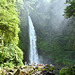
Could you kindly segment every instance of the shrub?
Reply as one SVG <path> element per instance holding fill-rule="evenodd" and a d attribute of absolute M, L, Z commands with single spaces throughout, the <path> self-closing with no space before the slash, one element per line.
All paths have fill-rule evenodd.
<path fill-rule="evenodd" d="M 4 47 L 4 49 L 2 53 L 0 50 L 0 58 L 3 58 L 1 59 L 0 60 L 1 61 L 3 62 L 0 62 L 0 64 L 4 64 L 4 66 L 14 67 L 15 66 L 22 66 L 24 64 L 22 63 L 23 57 L 23 53 L 19 47 L 15 45 L 11 44 L 11 45 Z"/>
<path fill-rule="evenodd" d="M 63 67 L 60 71 L 60 75 L 75 75 L 75 67 L 74 69 L 71 65 L 71 67 Z"/>

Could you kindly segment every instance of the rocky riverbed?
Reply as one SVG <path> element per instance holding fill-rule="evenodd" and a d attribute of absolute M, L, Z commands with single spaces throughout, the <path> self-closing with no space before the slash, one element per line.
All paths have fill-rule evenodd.
<path fill-rule="evenodd" d="M 26 66 L 16 66 L 13 68 L 5 67 L 1 68 L 0 66 L 0 75 L 75 75 L 75 65 L 71 66 L 67 66 L 60 69 L 62 70 L 58 69 L 55 69 L 53 65 L 40 65 L 30 66 L 24 65 Z M 60 71 L 59 72 L 59 70 L 60 70 Z"/>
<path fill-rule="evenodd" d="M 47 65 L 35 66 L 30 66 L 24 65 L 26 66 L 21 66 L 15 67 L 12 69 L 13 68 L 4 67 L 2 71 L 2 68 L 0 71 L 0 75 L 55 75 L 55 71 L 54 66 Z"/>

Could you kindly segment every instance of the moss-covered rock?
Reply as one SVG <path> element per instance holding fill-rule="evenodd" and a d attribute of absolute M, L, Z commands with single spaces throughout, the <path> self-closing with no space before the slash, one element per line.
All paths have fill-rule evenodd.
<path fill-rule="evenodd" d="M 42 70 L 41 74 L 46 75 L 55 75 L 54 71 L 54 67 L 49 65 L 45 65 L 45 66 Z"/>
<path fill-rule="evenodd" d="M 34 74 L 34 70 L 30 70 L 29 73 L 31 75 L 32 75 L 33 72 Z"/>
<path fill-rule="evenodd" d="M 21 71 L 19 75 L 29 75 L 29 73 L 25 71 Z"/>

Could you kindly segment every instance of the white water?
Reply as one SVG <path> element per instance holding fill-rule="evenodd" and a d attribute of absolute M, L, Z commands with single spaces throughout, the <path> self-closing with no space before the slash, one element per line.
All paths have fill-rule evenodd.
<path fill-rule="evenodd" d="M 36 46 L 36 35 L 34 27 L 30 16 L 28 16 L 29 24 L 29 34 L 30 44 L 29 57 L 30 64 L 34 63 L 34 62 L 39 64 L 39 59 L 37 58 L 39 58 L 38 55 L 37 49 Z"/>

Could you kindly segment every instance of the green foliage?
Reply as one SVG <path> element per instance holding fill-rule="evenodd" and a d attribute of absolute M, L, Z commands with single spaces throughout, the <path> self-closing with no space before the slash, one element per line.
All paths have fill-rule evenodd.
<path fill-rule="evenodd" d="M 18 0 L 1 0 L 0 3 L 0 38 L 2 39 L 3 43 L 1 47 L 0 48 L 0 67 L 1 65 L 10 67 L 19 66 L 20 65 L 21 66 L 24 64 L 22 63 L 23 57 L 23 53 L 19 47 L 17 46 L 19 39 L 18 34 L 20 30 L 18 26 L 19 22 L 20 22 L 19 18 L 19 14 L 17 8 L 16 7 L 16 3 L 20 3 L 23 1 L 21 0 L 16 1 Z"/>
<path fill-rule="evenodd" d="M 66 2 L 70 4 L 66 7 L 64 14 L 65 12 L 64 16 L 67 18 L 71 18 L 69 17 L 74 18 L 75 16 L 75 0 L 71 0 L 73 1 L 69 0 L 71 1 L 66 0 L 68 1 Z"/>
<path fill-rule="evenodd" d="M 16 9 L 14 4 L 10 2 L 11 3 L 7 2 L 7 0 L 6 1 L 4 0 L 2 1 L 0 1 L 0 29 L 1 35 L 0 36 L 1 36 L 5 37 L 3 39 L 6 45 L 8 42 L 8 44 L 13 43 L 14 44 L 18 44 L 18 39 L 19 41 L 18 36 L 19 29 L 18 26 L 19 20 L 17 12 L 17 9 Z M 11 36 L 10 37 L 10 35 L 11 35 Z"/>
<path fill-rule="evenodd" d="M 22 66 L 24 64 L 22 63 L 23 57 L 23 53 L 19 47 L 15 45 L 11 44 L 11 45 L 4 47 L 2 60 L 0 59 L 0 61 L 3 61 L 1 62 L 0 63 L 0 64 L 4 64 L 4 66 L 14 67 L 15 66 Z M 0 51 L 0 57 L 1 59 L 2 53 L 2 51 Z"/>
<path fill-rule="evenodd" d="M 74 72 L 75 68 L 71 67 L 63 67 L 60 71 L 60 75 L 75 75 L 75 70 Z"/>
<path fill-rule="evenodd" d="M 13 62 L 8 62 L 7 60 L 7 62 L 3 64 L 3 66 L 13 68 L 15 66 Z"/>
<path fill-rule="evenodd" d="M 44 41 L 39 39 L 38 40 L 37 44 L 39 53 L 41 55 L 45 55 L 46 54 L 45 58 L 46 56 L 48 59 L 52 59 L 53 60 L 55 64 L 62 65 L 70 65 L 74 64 L 75 58 L 74 60 L 75 56 L 75 50 L 74 52 L 73 47 L 74 43 L 73 45 L 74 41 L 71 41 L 75 39 L 71 38 L 74 36 L 65 36 L 65 38 L 63 34 L 63 36 L 59 36 L 51 41 L 49 43 L 49 39 L 48 41 Z M 39 42 L 39 40 L 40 40 L 40 41 Z"/>

